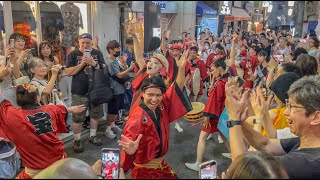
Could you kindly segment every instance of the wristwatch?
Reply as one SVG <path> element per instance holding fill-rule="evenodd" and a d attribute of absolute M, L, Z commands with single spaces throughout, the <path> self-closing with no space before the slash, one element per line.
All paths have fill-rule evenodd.
<path fill-rule="evenodd" d="M 241 125 L 241 121 L 239 120 L 235 121 L 227 121 L 227 127 L 230 128 L 236 125 Z"/>

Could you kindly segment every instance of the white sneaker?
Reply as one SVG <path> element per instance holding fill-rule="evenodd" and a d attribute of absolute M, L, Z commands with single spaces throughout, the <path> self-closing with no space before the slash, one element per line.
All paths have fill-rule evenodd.
<path fill-rule="evenodd" d="M 187 167 L 188 168 L 195 171 L 199 171 L 199 163 L 195 162 L 196 163 L 185 163 L 185 164 Z"/>
<path fill-rule="evenodd" d="M 116 137 L 116 136 L 112 130 L 111 129 L 107 129 L 104 134 L 105 134 L 105 136 L 111 139 L 115 139 Z"/>
<path fill-rule="evenodd" d="M 226 157 L 230 159 L 232 159 L 231 154 L 232 153 L 222 153 L 222 156 Z"/>
<path fill-rule="evenodd" d="M 210 133 L 207 138 L 206 140 L 210 140 L 213 136 L 213 133 Z"/>
<path fill-rule="evenodd" d="M 114 123 L 112 123 L 111 128 L 112 131 L 115 132 L 122 132 L 123 130 L 118 126 Z"/>
<path fill-rule="evenodd" d="M 175 123 L 175 129 L 179 132 L 183 132 L 183 130 L 180 126 L 179 123 Z"/>
<path fill-rule="evenodd" d="M 221 136 L 218 134 L 218 141 L 220 144 L 224 143 L 224 142 Z"/>

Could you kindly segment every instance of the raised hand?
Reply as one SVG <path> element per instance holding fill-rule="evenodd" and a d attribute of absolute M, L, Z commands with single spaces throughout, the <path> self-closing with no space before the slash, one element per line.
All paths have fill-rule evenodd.
<path fill-rule="evenodd" d="M 126 154 L 131 155 L 135 154 L 135 153 L 138 148 L 141 138 L 142 140 L 142 135 L 141 133 L 135 141 L 131 141 L 130 139 L 123 135 L 121 135 L 121 136 L 124 141 L 122 141 L 118 140 L 119 146 L 123 146 L 122 147 L 126 153 Z"/>
<path fill-rule="evenodd" d="M 129 23 L 127 22 L 121 25 L 125 26 L 124 27 L 128 35 L 133 37 L 136 38 L 137 36 L 135 31 L 134 28 L 131 27 L 133 26 L 129 27 Z"/>
<path fill-rule="evenodd" d="M 226 95 L 225 106 L 229 114 L 230 119 L 234 120 L 238 120 L 240 119 L 242 114 L 244 114 L 247 108 L 246 101 L 246 100 L 248 97 L 249 91 L 245 91 L 241 98 L 239 96 L 235 90 L 235 86 L 234 85 L 230 86 L 230 84 L 226 83 L 225 89 Z"/>
<path fill-rule="evenodd" d="M 181 68 L 184 69 L 186 65 L 187 59 L 189 55 L 189 50 L 190 49 L 186 50 L 180 58 L 178 62 L 177 60 L 177 65 L 180 70 Z"/>
<path fill-rule="evenodd" d="M 268 112 L 268 107 L 267 103 L 264 98 L 263 95 L 262 89 L 261 87 L 261 83 L 257 86 L 256 90 L 252 91 L 251 95 L 249 99 L 250 99 L 251 105 L 255 114 L 258 119 L 262 119 L 264 115 L 264 114 Z"/>

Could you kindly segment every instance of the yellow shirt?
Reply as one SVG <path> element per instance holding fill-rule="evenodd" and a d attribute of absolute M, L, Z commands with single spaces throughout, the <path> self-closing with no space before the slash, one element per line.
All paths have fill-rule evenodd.
<path fill-rule="evenodd" d="M 274 125 L 276 129 L 283 129 L 287 127 L 288 127 L 288 123 L 287 119 L 284 114 L 284 112 L 286 109 L 286 107 L 284 107 L 280 109 L 272 109 L 272 110 L 276 115 L 276 116 L 273 120 L 273 125 Z M 261 134 L 264 136 L 266 136 L 266 132 L 263 128 Z"/>

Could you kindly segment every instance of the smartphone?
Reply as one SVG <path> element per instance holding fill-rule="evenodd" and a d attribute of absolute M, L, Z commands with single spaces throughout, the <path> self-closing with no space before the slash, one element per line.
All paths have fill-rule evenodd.
<path fill-rule="evenodd" d="M 87 49 L 85 49 L 83 55 L 85 56 L 83 57 L 90 58 L 91 56 L 91 51 Z"/>
<path fill-rule="evenodd" d="M 15 40 L 16 39 L 10 39 L 10 47 L 13 48 L 14 48 Z"/>
<path fill-rule="evenodd" d="M 199 170 L 199 175 L 200 179 L 216 179 L 217 177 L 217 165 L 215 160 L 211 160 L 200 164 L 199 166 L 200 172 Z"/>
<path fill-rule="evenodd" d="M 284 59 L 283 55 L 274 55 L 273 58 L 278 62 L 283 62 L 284 60 Z"/>
<path fill-rule="evenodd" d="M 104 179 L 119 179 L 120 167 L 120 149 L 118 148 L 103 148 L 102 151 L 101 162 L 102 160 L 101 177 Z"/>

